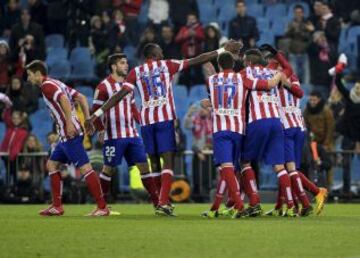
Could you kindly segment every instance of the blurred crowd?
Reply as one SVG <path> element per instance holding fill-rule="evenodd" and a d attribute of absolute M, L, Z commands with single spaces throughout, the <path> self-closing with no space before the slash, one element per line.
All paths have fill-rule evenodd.
<path fill-rule="evenodd" d="M 218 49 L 229 38 L 242 39 L 244 43 L 244 50 L 258 46 L 260 35 L 257 18 L 247 14 L 247 1 L 233 1 L 237 16 L 229 18 L 226 32 L 222 30 L 222 26 L 217 20 L 204 25 L 199 18 L 199 3 L 195 0 L 59 0 L 31 0 L 25 1 L 9 0 L 0 2 L 0 94 L 0 105 L 1 119 L 6 125 L 6 132 L 1 138 L 1 152 L 9 152 L 9 157 L 3 158 L 9 168 L 14 179 L 26 179 L 32 176 L 34 167 L 41 171 L 45 168 L 39 159 L 35 165 L 25 158 L 20 159 L 19 171 L 15 171 L 17 154 L 22 153 L 45 151 L 36 136 L 30 132 L 35 125 L 31 125 L 28 118 L 39 108 L 39 89 L 25 82 L 24 66 L 35 59 L 46 60 L 46 36 L 52 34 L 62 34 L 65 39 L 65 45 L 70 50 L 79 46 L 89 48 L 96 63 L 96 70 L 98 79 L 106 75 L 106 58 L 110 53 L 119 52 L 130 46 L 136 49 L 135 58 L 130 61 L 131 66 L 141 62 L 141 48 L 149 42 L 158 43 L 163 49 L 165 58 L 179 59 L 193 57 L 201 53 Z M 311 12 L 309 17 L 305 18 L 304 6 L 294 4 L 292 20 L 287 24 L 284 36 L 276 37 L 276 47 L 286 53 L 302 83 L 312 86 L 311 92 L 304 110 L 304 114 L 309 133 L 309 138 L 317 143 L 323 156 L 322 163 L 329 179 L 325 180 L 327 184 L 331 183 L 331 164 L 327 163 L 329 153 L 335 150 L 336 143 L 340 142 L 342 150 L 355 150 L 360 153 L 360 113 L 360 101 L 355 97 L 351 98 L 328 73 L 329 68 L 336 65 L 341 28 L 360 25 L 359 1 L 342 0 L 326 1 L 308 1 Z M 185 142 L 183 130 L 190 130 L 192 137 L 191 147 L 195 153 L 194 168 L 199 168 L 198 163 L 205 162 L 208 156 L 203 154 L 212 148 L 211 132 L 212 128 L 210 112 L 195 103 L 190 106 L 185 118 L 183 126 L 178 126 L 179 144 Z M 201 67 L 197 67 L 188 70 L 180 75 L 177 84 L 191 86 L 204 83 Z M 350 70 L 346 78 L 350 86 L 360 92 L 359 69 Z M 267 0 L 264 4 L 292 3 L 292 1 Z M 56 140 L 50 132 L 48 139 L 50 145 Z M 145 4 L 149 5 L 146 14 L 142 8 Z M 349 169 L 349 161 L 345 161 L 344 169 Z"/>

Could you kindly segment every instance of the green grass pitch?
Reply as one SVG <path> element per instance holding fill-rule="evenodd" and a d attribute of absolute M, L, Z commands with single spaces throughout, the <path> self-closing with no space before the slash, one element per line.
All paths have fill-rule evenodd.
<path fill-rule="evenodd" d="M 227 218 L 209 220 L 199 217 L 200 213 L 210 206 L 205 204 L 176 205 L 177 218 L 155 217 L 151 205 L 113 205 L 113 210 L 121 211 L 123 215 L 103 218 L 92 218 L 83 216 L 94 207 L 90 205 L 66 205 L 64 217 L 41 217 L 37 215 L 38 210 L 46 206 L 16 206 L 0 205 L 0 258 L 62 257 L 84 257 L 88 258 L 97 257 L 132 257 L 136 258 L 145 257 L 250 257 L 300 257 L 304 258 L 313 257 L 319 258 L 326 257 L 360 257 L 360 205 L 326 205 L 323 215 L 304 218 L 273 218 L 265 217 L 234 220 Z M 272 206 L 266 205 L 266 209 Z"/>

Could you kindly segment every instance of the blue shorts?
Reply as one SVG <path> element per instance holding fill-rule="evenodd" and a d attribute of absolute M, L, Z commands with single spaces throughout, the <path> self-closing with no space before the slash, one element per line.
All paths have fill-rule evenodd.
<path fill-rule="evenodd" d="M 248 124 L 246 131 L 246 136 L 244 141 L 243 150 L 243 155 L 242 159 L 245 161 L 264 161 L 265 164 L 270 165 L 277 165 L 284 164 L 284 131 L 283 126 L 280 119 L 274 118 L 267 119 L 258 120 Z"/>
<path fill-rule="evenodd" d="M 157 155 L 167 152 L 175 152 L 176 150 L 175 130 L 174 125 L 174 120 L 170 121 L 167 121 L 144 126 L 141 127 L 141 132 L 145 147 L 146 152 L 150 155 L 159 154 Z"/>
<path fill-rule="evenodd" d="M 284 146 L 285 162 L 295 162 L 296 164 L 296 168 L 299 168 L 300 166 L 302 154 L 302 150 L 304 145 L 305 137 L 305 133 L 300 129 L 302 128 L 296 127 L 298 128 L 293 128 L 285 129 L 284 132 Z"/>
<path fill-rule="evenodd" d="M 218 166 L 224 163 L 231 163 L 235 165 L 233 166 L 238 166 L 241 153 L 241 148 L 243 135 L 230 131 L 221 131 L 213 134 L 213 139 L 214 159 L 215 165 Z"/>
<path fill-rule="evenodd" d="M 50 156 L 50 160 L 60 162 L 64 164 L 68 164 L 72 163 L 77 168 L 79 168 L 88 163 L 89 163 L 89 159 L 83 145 L 83 136 L 78 136 L 76 137 L 68 140 L 64 142 L 59 142 L 56 146 L 54 150 L 52 152 Z"/>
<path fill-rule="evenodd" d="M 129 167 L 134 165 L 138 163 L 147 163 L 147 158 L 145 152 L 144 146 L 142 140 L 138 136 L 134 138 L 127 138 L 106 140 L 103 146 L 103 150 L 104 164 L 107 166 L 114 167 L 121 164 L 123 156 L 124 157 Z"/>

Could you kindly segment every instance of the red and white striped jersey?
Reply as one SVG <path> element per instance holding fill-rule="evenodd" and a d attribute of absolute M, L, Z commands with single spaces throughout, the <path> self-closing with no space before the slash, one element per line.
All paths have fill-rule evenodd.
<path fill-rule="evenodd" d="M 68 138 L 66 134 L 66 121 L 64 112 L 60 104 L 60 97 L 63 96 L 67 97 L 71 105 L 72 121 L 77 131 L 78 135 L 82 135 L 83 133 L 82 127 L 77 117 L 74 102 L 75 97 L 79 94 L 77 91 L 69 87 L 62 82 L 48 77 L 46 77 L 41 86 L 42 95 L 46 105 L 50 112 L 52 117 L 55 121 L 58 133 L 61 141 L 66 141 Z"/>
<path fill-rule="evenodd" d="M 148 125 L 165 121 L 176 119 L 176 114 L 173 94 L 172 83 L 173 78 L 176 73 L 188 67 L 188 60 L 147 60 L 145 63 L 132 69 L 129 74 L 124 85 L 130 92 L 136 87 L 140 94 L 142 103 L 141 110 L 141 125 Z"/>
<path fill-rule="evenodd" d="M 127 138 L 138 137 L 138 133 L 136 129 L 134 117 L 134 112 L 136 112 L 136 108 L 134 96 L 133 91 L 127 95 L 118 103 L 113 107 L 106 112 L 104 114 L 100 119 L 96 120 L 95 125 L 98 130 L 106 129 L 105 130 L 104 140 L 123 138 Z M 92 111 L 94 112 L 98 109 L 113 95 L 117 92 L 120 91 L 123 86 L 123 82 L 116 82 L 110 75 L 101 82 L 97 87 L 95 91 Z"/>
<path fill-rule="evenodd" d="M 250 123 L 257 120 L 269 118 L 280 118 L 279 104 L 278 97 L 276 93 L 276 88 L 274 88 L 269 91 L 252 91 L 249 95 L 249 114 L 248 123 Z M 259 66 L 255 66 L 253 67 L 246 67 L 245 70 L 246 76 L 251 79 L 260 79 L 267 80 L 272 78 L 276 72 L 275 70 L 269 69 L 265 67 Z"/>
<path fill-rule="evenodd" d="M 212 114 L 213 118 L 213 132 L 215 133 L 221 131 L 230 131 L 242 134 L 245 134 L 246 118 L 246 113 L 245 104 L 248 90 L 265 90 L 268 88 L 268 84 L 266 80 L 250 79 L 240 73 L 236 73 L 231 70 L 224 70 L 224 71 L 209 77 L 207 83 L 213 110 Z"/>
<path fill-rule="evenodd" d="M 285 129 L 299 127 L 303 130 L 305 130 L 305 125 L 300 106 L 300 99 L 296 96 L 288 89 L 284 87 L 279 87 L 277 93 L 278 93 L 281 109 L 280 107 L 281 120 L 283 124 Z M 298 86 L 299 88 L 300 84 L 298 79 L 294 74 L 289 78 L 293 87 Z"/>

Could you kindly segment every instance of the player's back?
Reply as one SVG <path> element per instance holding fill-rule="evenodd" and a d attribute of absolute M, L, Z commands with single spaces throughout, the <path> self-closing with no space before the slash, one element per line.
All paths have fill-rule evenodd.
<path fill-rule="evenodd" d="M 155 123 L 177 119 L 176 118 L 175 106 L 172 86 L 174 75 L 187 66 L 187 61 L 183 60 L 153 60 L 149 59 L 143 64 L 132 69 L 128 75 L 126 85 L 130 88 L 137 87 L 142 101 L 141 112 L 141 125 L 149 125 Z"/>
<path fill-rule="evenodd" d="M 247 94 L 247 90 L 244 86 L 241 74 L 230 71 L 231 72 L 226 71 L 210 76 L 208 80 L 208 87 L 213 109 L 213 132 L 215 133 L 219 131 L 231 131 L 243 134 L 245 129 L 245 102 Z"/>
<path fill-rule="evenodd" d="M 60 101 L 60 97 L 65 96 L 68 100 L 71 106 L 72 121 L 79 135 L 83 134 L 81 125 L 77 117 L 76 112 L 74 100 L 78 93 L 77 91 L 69 87 L 61 81 L 57 80 L 47 77 L 41 85 L 41 89 L 45 103 L 51 114 L 56 124 L 58 133 L 62 140 L 66 140 L 66 121 L 65 114 L 61 106 Z"/>
<path fill-rule="evenodd" d="M 138 137 L 133 114 L 133 105 L 135 105 L 134 93 L 132 92 L 127 95 L 119 102 L 113 107 L 106 112 L 105 112 L 103 121 L 105 128 L 105 140 L 111 139 L 124 138 Z M 93 111 L 100 107 L 117 92 L 120 91 L 123 86 L 123 83 L 117 82 L 110 76 L 108 76 L 97 86 L 94 101 Z"/>
<path fill-rule="evenodd" d="M 300 106 L 300 98 L 296 97 L 290 90 L 285 87 L 278 87 L 277 91 L 280 108 L 281 112 L 280 111 L 281 119 L 285 129 L 295 127 L 299 127 L 304 130 L 305 128 L 304 120 L 302 114 Z M 289 80 L 292 85 L 296 85 L 300 86 L 300 83 L 296 75 L 292 75 Z"/>
<path fill-rule="evenodd" d="M 250 123 L 257 120 L 269 118 L 280 118 L 279 103 L 277 94 L 276 90 L 278 89 L 274 88 L 268 91 L 251 91 L 249 98 L 249 115 L 248 122 Z M 276 70 L 274 70 L 261 66 L 256 66 L 250 67 L 250 66 L 245 68 L 244 72 L 248 78 L 258 79 L 265 80 L 271 79 L 276 74 Z"/>

